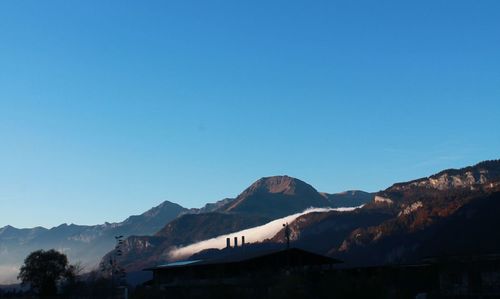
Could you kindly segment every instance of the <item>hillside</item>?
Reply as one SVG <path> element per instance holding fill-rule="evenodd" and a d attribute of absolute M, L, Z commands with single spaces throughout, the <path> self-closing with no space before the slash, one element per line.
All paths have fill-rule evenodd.
<path fill-rule="evenodd" d="M 376 194 L 372 202 L 350 214 L 324 213 L 320 215 L 305 215 L 291 224 L 293 238 L 295 246 L 304 247 L 345 259 L 350 265 L 369 265 L 415 261 L 424 256 L 465 252 L 500 251 L 500 242 L 495 238 L 491 238 L 491 228 L 500 226 L 500 221 L 494 216 L 500 189 L 500 160 L 483 162 L 471 167 L 443 171 L 429 177 L 408 182 L 395 184 L 387 189 Z M 273 242 L 284 242 L 283 231 L 274 237 Z"/>
<path fill-rule="evenodd" d="M 199 210 L 192 210 L 177 218 L 160 230 L 153 237 L 131 237 L 126 240 L 121 259 L 121 263 L 127 269 L 133 271 L 140 270 L 145 267 L 168 261 L 168 254 L 172 248 L 186 245 L 220 235 L 233 232 L 263 224 L 277 218 L 299 212 L 311 207 L 333 207 L 341 202 L 348 206 L 356 206 L 371 200 L 372 196 L 365 192 L 357 191 L 348 195 L 321 194 L 310 185 L 300 180 L 286 176 L 275 176 L 262 178 L 253 183 L 234 199 L 226 199 L 211 205 L 206 205 L 204 209 L 210 212 L 203 212 Z"/>

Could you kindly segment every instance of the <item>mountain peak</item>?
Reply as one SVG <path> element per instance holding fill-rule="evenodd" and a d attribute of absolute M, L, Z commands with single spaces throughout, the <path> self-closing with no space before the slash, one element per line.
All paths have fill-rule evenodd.
<path fill-rule="evenodd" d="M 139 215 L 134 215 L 129 217 L 119 225 L 123 226 L 127 226 L 130 230 L 130 234 L 135 234 L 139 233 L 146 234 L 152 234 L 182 213 L 186 212 L 187 209 L 175 203 L 168 201 L 164 201 L 158 205 Z"/>
<path fill-rule="evenodd" d="M 284 175 L 280 176 L 263 177 L 255 182 L 241 193 L 236 199 L 221 209 L 221 211 L 228 212 L 235 212 L 255 214 L 260 214 L 271 218 L 290 214 L 298 212 L 310 207 L 323 207 L 328 205 L 328 201 L 321 195 L 310 185 L 298 179 Z"/>
<path fill-rule="evenodd" d="M 263 177 L 255 182 L 240 195 L 241 196 L 247 193 L 263 192 L 268 193 L 280 193 L 288 195 L 293 195 L 297 193 L 302 191 L 313 192 L 317 192 L 313 187 L 306 183 L 300 180 L 286 175 L 280 176 Z"/>
<path fill-rule="evenodd" d="M 184 208 L 178 204 L 165 200 L 157 206 L 156 206 L 152 208 L 140 215 L 140 216 L 147 217 L 152 217 L 156 216 L 165 211 L 169 212 L 172 210 L 180 211 L 186 209 Z"/>
<path fill-rule="evenodd" d="M 4 234 L 3 233 L 11 231 L 16 230 L 16 228 L 10 225 L 6 225 L 6 226 L 0 228 L 0 234 Z"/>

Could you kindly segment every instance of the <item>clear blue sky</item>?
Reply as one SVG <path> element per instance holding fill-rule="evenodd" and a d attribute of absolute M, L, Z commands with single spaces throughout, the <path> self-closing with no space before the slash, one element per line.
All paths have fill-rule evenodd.
<path fill-rule="evenodd" d="M 348 189 L 381 190 L 396 182 L 427 176 L 445 168 L 466 166 L 487 159 L 500 158 L 500 1 L 151 1 L 60 1 L 0 1 L 0 226 L 10 224 L 19 227 L 42 225 L 48 227 L 62 223 L 95 224 L 107 221 L 119 221 L 168 199 L 189 208 L 236 195 L 259 177 L 283 174 L 298 177 L 324 192 L 338 192 Z"/>

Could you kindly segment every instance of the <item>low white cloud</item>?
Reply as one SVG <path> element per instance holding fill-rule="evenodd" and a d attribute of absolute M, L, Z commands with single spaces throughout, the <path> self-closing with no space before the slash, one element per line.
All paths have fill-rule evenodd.
<path fill-rule="evenodd" d="M 263 225 L 223 235 L 188 245 L 188 246 L 172 249 L 169 254 L 169 257 L 173 260 L 178 260 L 189 257 L 193 254 L 205 249 L 214 248 L 221 249 L 226 247 L 226 238 L 231 238 L 232 243 L 234 237 L 237 237 L 241 243 L 241 236 L 245 236 L 245 243 L 253 243 L 262 241 L 274 237 L 282 228 L 284 223 L 290 223 L 300 216 L 313 212 L 323 212 L 336 211 L 345 212 L 352 211 L 363 206 L 362 205 L 357 207 L 325 208 L 310 208 L 300 213 L 293 214 L 279 219 L 277 219 Z"/>

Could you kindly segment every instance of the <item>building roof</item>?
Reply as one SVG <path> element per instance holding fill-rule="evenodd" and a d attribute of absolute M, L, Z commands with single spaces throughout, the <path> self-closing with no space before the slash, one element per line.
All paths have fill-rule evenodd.
<path fill-rule="evenodd" d="M 342 261 L 322 255 L 296 248 L 288 248 L 290 249 L 278 250 L 269 250 L 254 252 L 246 252 L 243 250 L 236 250 L 217 258 L 179 261 L 165 264 L 145 269 L 145 271 L 152 271 L 165 269 L 193 267 L 213 265 L 217 265 L 243 263 L 251 262 L 254 263 L 278 262 L 286 260 L 290 262 L 290 259 L 299 263 L 302 265 L 321 265 L 342 263 Z"/>

